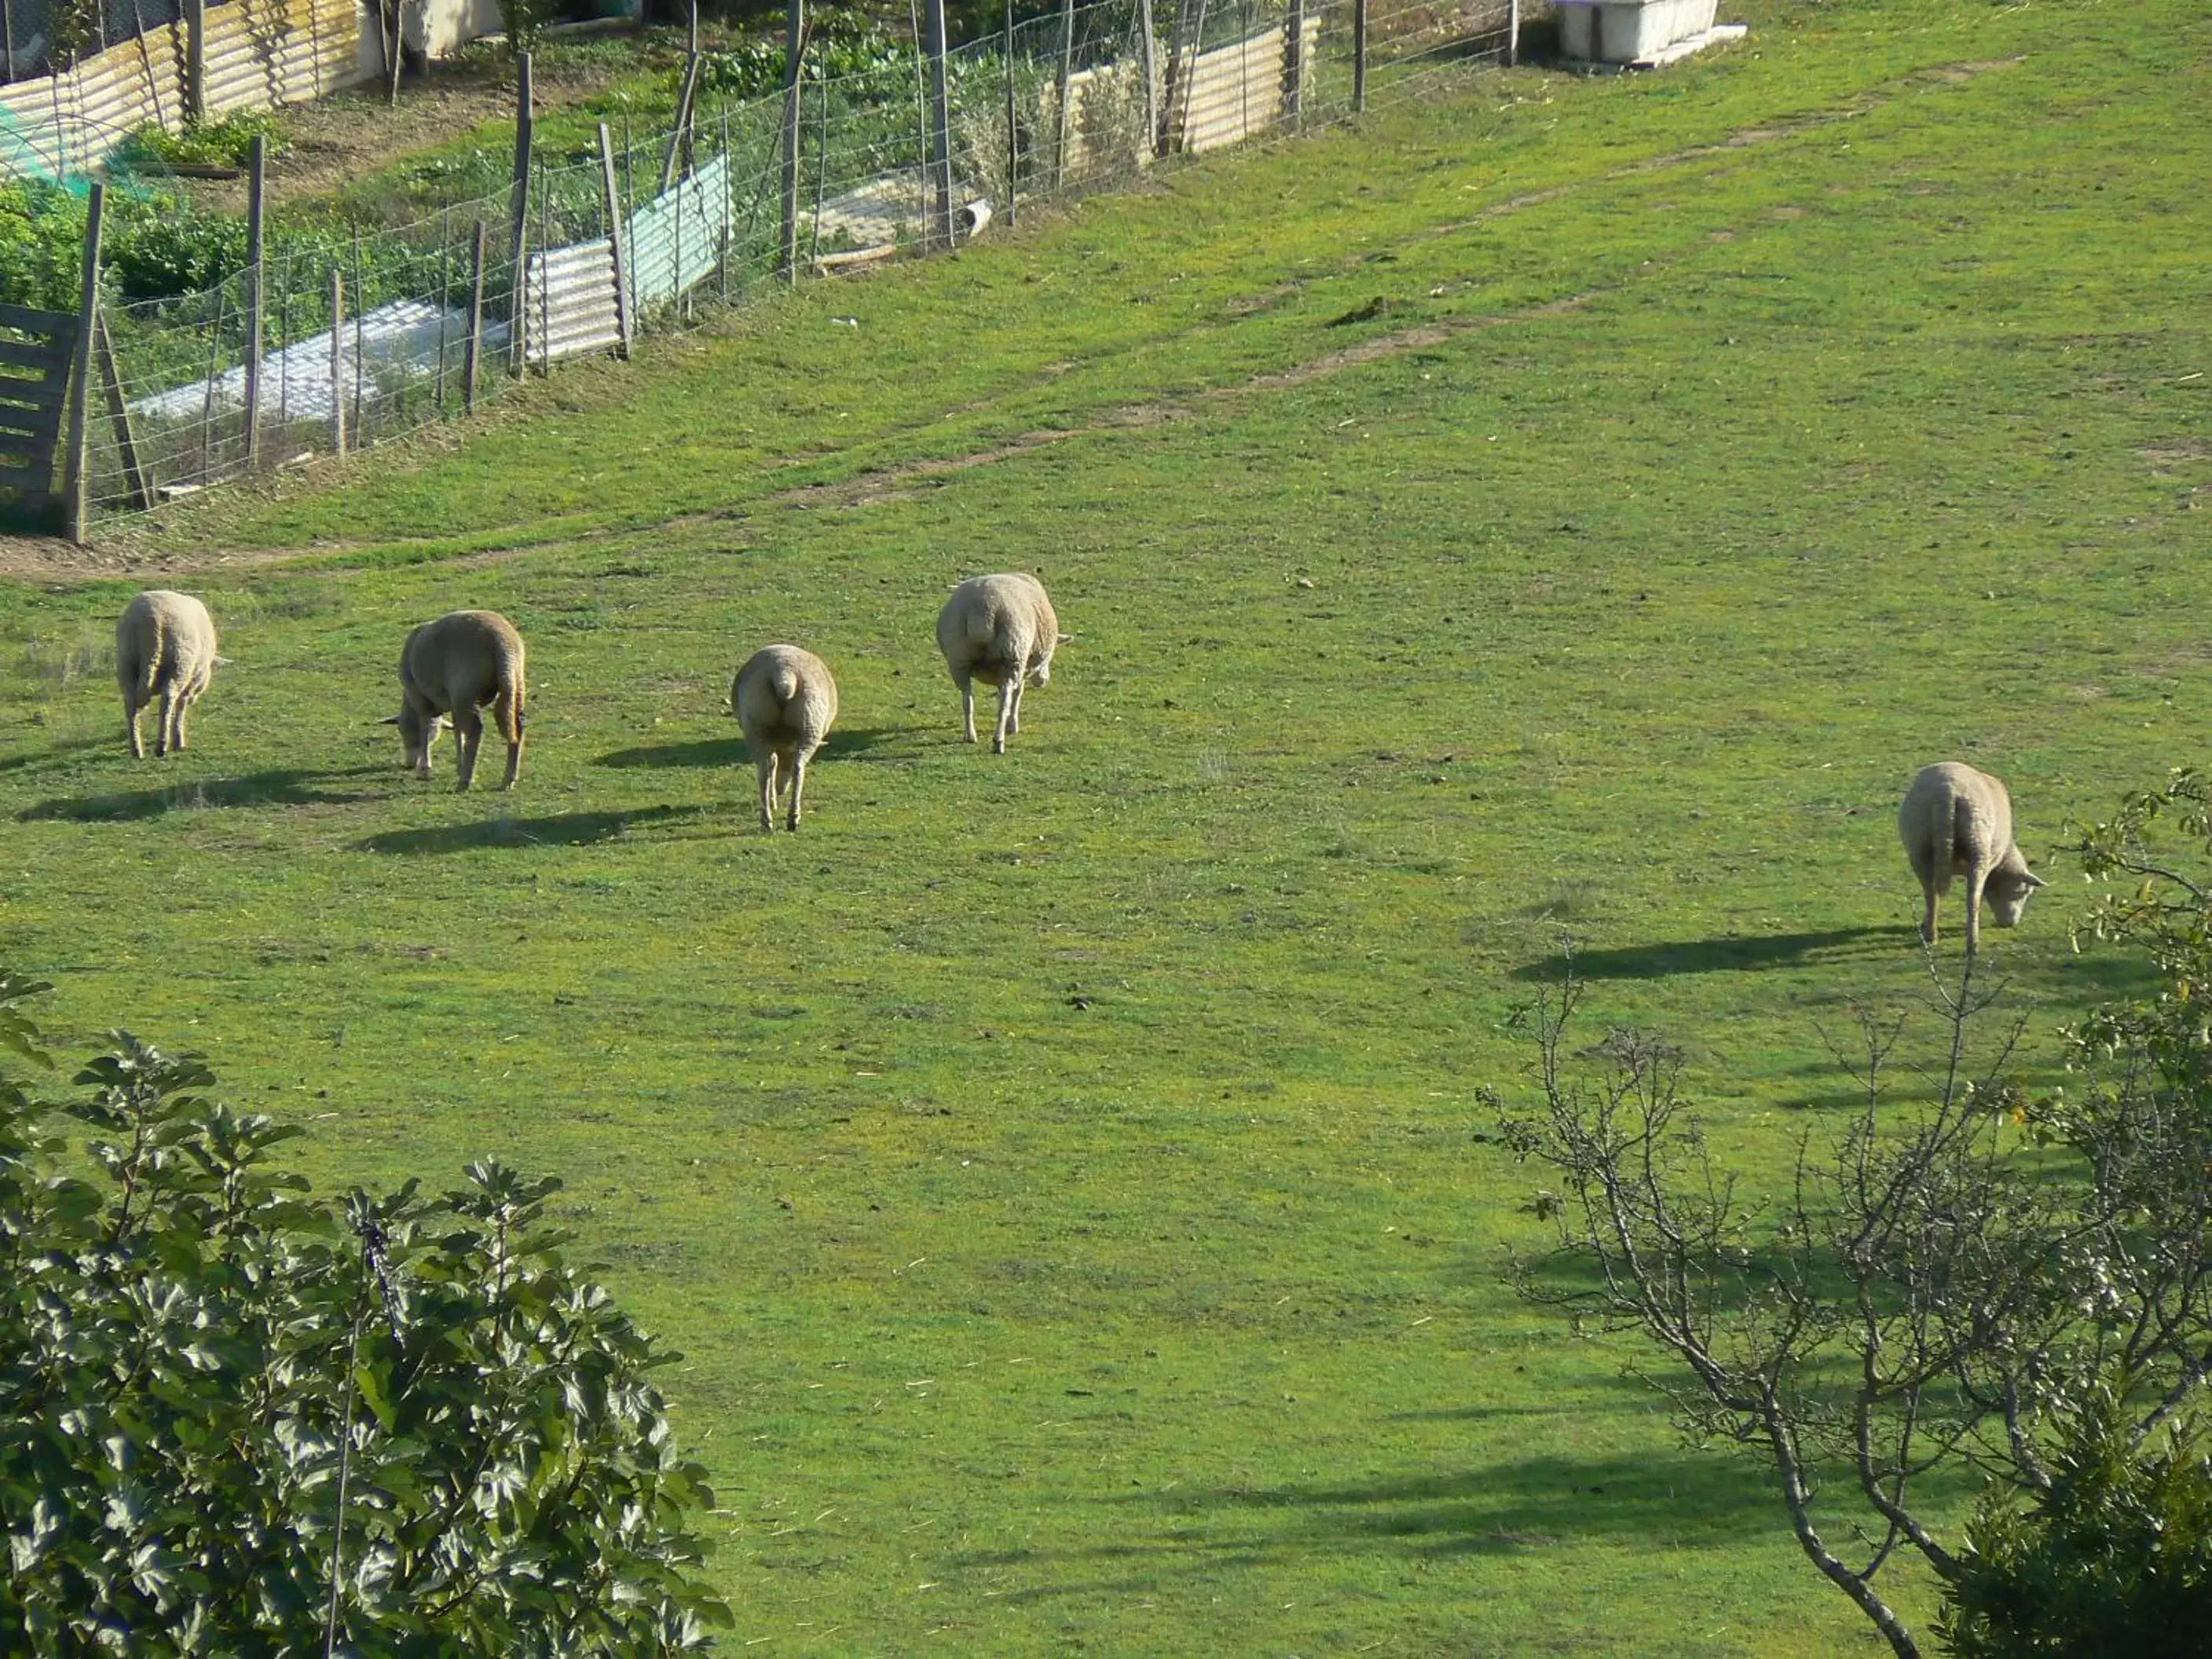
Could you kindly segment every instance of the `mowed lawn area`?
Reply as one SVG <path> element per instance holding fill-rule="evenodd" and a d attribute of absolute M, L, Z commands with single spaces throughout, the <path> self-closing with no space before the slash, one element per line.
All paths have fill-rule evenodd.
<path fill-rule="evenodd" d="M 1508 1249 L 1545 1236 L 1479 1091 L 1528 1097 L 1527 1039 L 1507 1022 L 1574 938 L 1590 981 L 1587 1041 L 1632 1024 L 1674 1039 L 1725 1158 L 1760 1183 L 1840 1123 L 1850 1090 L 1827 1054 L 1857 1000 L 1905 1004 L 1928 985 L 1893 812 L 1918 766 L 1961 757 L 2009 781 L 2025 850 L 2053 884 L 1991 948 L 2045 1079 L 2064 1020 L 2141 984 L 2135 965 L 2068 933 L 2086 895 L 2063 825 L 2212 756 L 2212 23 L 2196 0 L 1745 0 L 1742 46 L 1644 78 L 1478 70 L 1354 128 L 1207 161 L 931 262 L 811 287 L 617 368 L 565 370 L 486 421 L 254 497 L 209 498 L 107 550 L 142 574 L 23 571 L 0 587 L 0 958 L 57 981 L 43 1012 L 64 1053 L 116 1026 L 210 1054 L 231 1098 L 307 1124 L 300 1154 L 319 1183 L 447 1178 L 486 1154 L 567 1178 L 559 1212 L 630 1306 L 689 1355 L 667 1386 L 722 1495 L 714 1571 L 739 1611 L 728 1653 L 1822 1655 L 1876 1650 L 1870 1629 L 1802 1561 L 1759 1467 L 1683 1447 L 1622 1343 L 1521 1308 L 1500 1279 Z M 531 730 L 520 788 L 464 796 L 403 776 L 388 715 L 405 629 L 459 605 L 503 611 L 531 642 Z M 932 628 L 951 581 L 1002 568 L 1041 572 L 1072 635 L 1006 757 L 963 744 Z M 746 653 L 787 639 L 830 661 L 844 707 L 798 836 L 760 834 L 726 688 Z M 127 759 L 108 653 L 125 597 L 164 584 L 206 595 L 229 655 L 180 757 Z"/>

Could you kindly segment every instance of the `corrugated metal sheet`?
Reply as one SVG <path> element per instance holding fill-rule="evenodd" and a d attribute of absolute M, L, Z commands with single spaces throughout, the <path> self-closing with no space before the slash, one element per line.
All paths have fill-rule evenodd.
<path fill-rule="evenodd" d="M 390 301 L 344 321 L 340 329 L 340 388 L 355 402 L 386 386 L 435 373 L 442 348 L 450 368 L 458 369 L 467 331 L 467 315 L 418 299 Z M 264 357 L 262 379 L 263 416 L 267 421 L 327 420 L 331 411 L 331 333 L 327 329 Z M 200 379 L 131 402 L 134 414 L 161 421 L 195 420 L 210 410 L 220 412 L 244 407 L 245 370 L 236 366 L 210 380 Z M 487 349 L 505 339 L 505 325 L 486 324 Z"/>
<path fill-rule="evenodd" d="M 612 239 L 602 238 L 528 255 L 526 262 L 523 316 L 526 355 L 544 368 L 556 360 L 613 348 L 621 339 Z"/>
<path fill-rule="evenodd" d="M 173 131 L 181 128 L 185 106 L 185 30 L 171 23 L 85 58 L 67 72 L 0 88 L 0 172 L 50 177 L 80 172 L 105 160 L 133 128 L 156 121 Z M 356 80 L 362 20 L 355 0 L 238 0 L 207 10 L 204 62 L 206 106 L 210 116 L 313 98 Z"/>
<path fill-rule="evenodd" d="M 689 178 L 634 213 L 629 222 L 625 246 L 635 311 L 672 301 L 712 275 L 732 219 L 727 156 L 718 156 Z"/>
<path fill-rule="evenodd" d="M 1187 78 L 1178 76 L 1170 130 L 1172 148 L 1194 153 L 1227 147 L 1273 126 L 1285 114 L 1286 26 L 1279 25 L 1195 56 Z M 1304 20 L 1305 60 L 1311 64 L 1319 40 L 1320 19 L 1315 15 Z"/>
<path fill-rule="evenodd" d="M 1068 178 L 1077 179 L 1100 169 L 1109 171 L 1149 165 L 1152 147 L 1143 141 L 1143 95 L 1140 65 L 1133 58 L 1104 64 L 1073 74 L 1068 82 L 1068 141 L 1065 167 Z M 1055 92 L 1048 88 L 1042 102 L 1048 120 L 1052 118 Z"/>
<path fill-rule="evenodd" d="M 310 100 L 356 81 L 362 21 L 354 0 L 238 0 L 237 3 L 211 9 L 207 12 L 204 62 L 205 101 L 210 116 Z"/>

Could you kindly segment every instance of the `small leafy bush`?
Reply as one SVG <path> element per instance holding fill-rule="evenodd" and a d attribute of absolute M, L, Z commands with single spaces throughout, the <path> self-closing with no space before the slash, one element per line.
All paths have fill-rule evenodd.
<path fill-rule="evenodd" d="M 40 181 L 0 181 L 0 292 L 12 302 L 40 309 L 75 312 L 78 303 L 86 212 L 85 204 L 65 189 Z"/>
<path fill-rule="evenodd" d="M 85 1066 L 59 1109 L 94 1132 L 79 1157 L 40 1127 L 40 1103 L 19 1079 L 0 1073 L 0 1500 L 10 1536 L 0 1569 L 0 1652 L 143 1656 L 340 1652 L 358 1656 L 653 1656 L 698 1650 L 729 1613 L 695 1576 L 702 1549 L 688 1524 L 711 1499 L 699 1468 L 681 1458 L 651 1373 L 677 1358 L 637 1330 L 602 1289 L 565 1264 L 541 1212 L 556 1183 L 477 1164 L 459 1188 L 430 1200 L 416 1187 L 324 1200 L 270 1155 L 299 1131 L 211 1100 L 204 1064 L 119 1036 L 116 1049 Z M 46 1066 L 21 1003 L 45 986 L 0 974 L 0 1050 Z"/>
<path fill-rule="evenodd" d="M 2028 1656 L 2063 1656 L 2067 1659 L 2185 1659 L 2202 1653 L 2212 1625 L 2212 1438 L 2204 1422 L 2170 1424 L 2138 1445 L 2115 1391 L 2102 1391 L 2071 1422 L 2053 1467 L 2051 1487 L 2024 1505 L 2008 1492 L 1986 1499 L 1972 1529 L 1937 1626 L 1958 1659 L 2027 1659 Z"/>
<path fill-rule="evenodd" d="M 884 82 L 878 99 L 912 95 L 912 48 L 876 21 L 858 12 L 830 9 L 811 20 L 802 68 L 806 84 L 864 77 Z M 736 99 L 751 99 L 779 91 L 784 86 L 787 54 L 780 37 L 751 41 L 729 50 L 702 54 L 701 88 L 705 93 Z"/>
<path fill-rule="evenodd" d="M 132 131 L 120 151 L 125 160 L 129 162 L 244 167 L 250 163 L 253 138 L 264 139 L 265 154 L 273 159 L 289 148 L 278 118 L 270 111 L 237 111 L 216 120 L 189 123 L 181 132 L 172 133 L 155 122 L 144 125 Z"/>

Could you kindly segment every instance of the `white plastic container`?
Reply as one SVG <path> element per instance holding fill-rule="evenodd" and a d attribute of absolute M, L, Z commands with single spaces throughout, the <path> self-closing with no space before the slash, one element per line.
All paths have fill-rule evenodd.
<path fill-rule="evenodd" d="M 1609 64 L 1653 61 L 1674 44 L 1703 34 L 1713 27 L 1717 0 L 1556 0 L 1563 50 L 1567 56 Z"/>

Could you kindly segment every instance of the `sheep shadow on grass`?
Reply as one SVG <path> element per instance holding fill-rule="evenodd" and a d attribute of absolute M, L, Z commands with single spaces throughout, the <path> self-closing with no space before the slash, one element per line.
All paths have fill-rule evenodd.
<path fill-rule="evenodd" d="M 753 763 L 742 736 L 732 736 L 621 750 L 597 757 L 592 764 L 612 768 L 750 768 Z M 889 728 L 833 729 L 817 759 L 831 761 L 861 757 L 901 733 Z"/>
<path fill-rule="evenodd" d="M 584 847 L 622 839 L 635 831 L 700 817 L 708 810 L 700 806 L 665 805 L 635 809 L 572 812 L 532 818 L 516 817 L 505 813 L 478 822 L 377 833 L 354 843 L 351 850 L 395 855 L 432 855 L 491 848 L 526 848 L 542 847 Z"/>
<path fill-rule="evenodd" d="M 276 769 L 233 777 L 181 781 L 149 788 L 49 799 L 27 807 L 18 815 L 21 821 L 119 822 L 149 819 L 173 812 L 237 807 L 335 805 L 353 804 L 374 798 L 367 792 L 335 789 L 328 786 L 336 779 L 380 775 L 384 768 L 363 767 L 343 770 Z"/>
<path fill-rule="evenodd" d="M 1909 926 L 1869 927 L 1784 934 L 1730 936 L 1699 940 L 1668 942 L 1607 950 L 1576 950 L 1571 961 L 1575 977 L 1583 981 L 1650 979 L 1703 973 L 1754 971 L 1788 966 L 1829 966 L 1891 955 L 1902 945 L 1918 950 L 1917 928 Z M 1513 976 L 1521 981 L 1557 981 L 1565 975 L 1570 962 L 1556 953 L 1515 969 Z"/>

